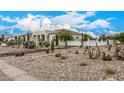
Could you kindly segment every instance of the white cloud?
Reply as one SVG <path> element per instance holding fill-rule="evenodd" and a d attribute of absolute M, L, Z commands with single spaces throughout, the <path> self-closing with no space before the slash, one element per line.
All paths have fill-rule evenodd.
<path fill-rule="evenodd" d="M 90 21 L 86 21 L 85 18 L 90 17 L 95 15 L 95 12 L 88 12 L 85 14 L 81 14 L 77 12 L 66 12 L 68 13 L 60 16 L 57 16 L 52 19 L 52 21 L 56 24 L 62 24 L 60 25 L 69 24 L 70 26 L 74 26 L 82 23 L 87 23 Z"/>
<path fill-rule="evenodd" d="M 109 30 L 108 33 L 112 35 L 122 32 L 124 32 L 124 31 L 117 31 Z"/>
<path fill-rule="evenodd" d="M 36 31 L 40 29 L 40 19 L 30 14 L 28 14 L 26 18 L 20 19 L 17 23 L 18 26 L 23 29 L 32 31 Z"/>
<path fill-rule="evenodd" d="M 96 12 L 92 12 L 90 11 L 86 13 L 86 17 L 94 16 Z"/>
<path fill-rule="evenodd" d="M 111 18 L 107 19 L 106 20 L 104 19 L 98 19 L 92 22 L 90 22 L 86 24 L 81 24 L 83 25 L 76 26 L 77 28 L 90 29 L 88 30 L 99 28 L 111 28 L 111 22 L 108 22 L 112 19 Z"/>
<path fill-rule="evenodd" d="M 66 14 L 54 17 L 49 18 L 41 15 L 35 15 L 35 16 L 31 14 L 27 14 L 27 17 L 22 19 L 17 22 L 18 25 L 23 29 L 29 30 L 35 32 L 33 31 L 42 30 L 49 30 L 60 29 L 64 29 L 62 28 L 67 29 L 72 29 L 76 31 L 76 29 L 74 29 L 74 26 L 81 23 L 87 23 L 90 21 L 86 21 L 85 18 L 92 16 L 96 15 L 95 14 L 95 12 L 88 12 L 84 14 L 81 14 L 77 12 L 67 12 Z"/>
<path fill-rule="evenodd" d="M 7 16 L 8 17 L 2 17 L 1 21 L 2 20 L 8 22 L 17 22 L 19 19 L 19 17 L 15 18 L 16 19 L 11 19 L 11 18 Z"/>
<path fill-rule="evenodd" d="M 53 17 L 53 16 L 50 17 L 41 15 L 37 15 L 27 14 L 28 15 L 24 18 L 20 18 L 22 19 L 17 18 L 13 19 L 9 17 L 3 17 L 1 14 L 0 17 L 3 21 L 10 22 L 16 22 L 17 24 L 11 28 L 15 29 L 13 28 L 18 28 L 24 31 L 33 31 L 31 32 L 46 30 L 51 30 L 62 29 L 66 29 L 78 32 L 80 32 L 76 29 L 79 28 L 83 30 L 88 30 L 87 33 L 88 34 L 94 37 L 97 37 L 94 32 L 90 31 L 91 30 L 98 28 L 111 28 L 111 23 L 110 21 L 114 18 L 102 19 L 96 19 L 96 20 L 92 22 L 88 20 L 87 19 L 87 18 L 95 16 L 96 12 L 88 12 L 84 13 L 74 12 L 67 12 L 66 14 L 58 16 Z M 0 25 L 0 29 L 4 29 L 1 27 Z M 10 32 L 12 32 L 11 30 Z"/>
<path fill-rule="evenodd" d="M 5 26 L 0 25 L 0 30 L 4 30 L 5 28 Z"/>

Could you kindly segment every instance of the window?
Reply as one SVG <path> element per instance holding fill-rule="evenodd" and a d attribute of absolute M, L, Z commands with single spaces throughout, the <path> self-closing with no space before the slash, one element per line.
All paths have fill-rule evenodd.
<path fill-rule="evenodd" d="M 79 37 L 76 37 L 76 41 L 79 41 Z"/>

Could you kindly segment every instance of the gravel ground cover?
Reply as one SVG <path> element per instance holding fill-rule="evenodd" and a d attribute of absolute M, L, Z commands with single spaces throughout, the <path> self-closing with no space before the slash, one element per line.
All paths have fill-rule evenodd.
<path fill-rule="evenodd" d="M 124 62 L 122 61 L 117 60 L 114 58 L 113 57 L 112 61 L 104 61 L 100 59 L 96 59 L 92 60 L 87 57 L 89 56 L 82 54 L 84 53 L 84 49 L 82 48 L 70 48 L 67 50 L 55 50 L 55 52 L 47 54 L 44 52 L 29 54 L 26 55 L 21 57 L 16 57 L 12 56 L 8 57 L 1 57 L 1 58 L 11 65 L 13 65 L 21 69 L 26 71 L 29 74 L 40 80 L 45 81 L 83 81 L 98 81 L 111 79 L 118 80 L 124 80 Z M 107 75 L 105 71 L 106 66 L 107 67 L 110 66 L 114 69 L 115 69 L 116 73 L 111 75 Z M 55 57 L 56 52 L 57 53 L 59 52 L 67 56 L 67 58 L 63 60 L 57 57 Z M 80 66 L 80 61 L 87 59 L 86 66 Z M 79 50 L 79 54 L 75 54 L 75 50 Z M 105 50 L 104 46 L 103 48 L 102 46 L 101 50 Z"/>
<path fill-rule="evenodd" d="M 2 72 L 0 70 L 0 81 L 11 81 L 11 79 Z"/>

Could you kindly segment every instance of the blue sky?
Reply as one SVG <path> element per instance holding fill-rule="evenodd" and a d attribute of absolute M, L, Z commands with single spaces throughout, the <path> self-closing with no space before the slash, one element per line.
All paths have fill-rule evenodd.
<path fill-rule="evenodd" d="M 27 31 L 34 32 L 36 31 L 60 29 L 64 28 L 67 29 L 80 32 L 84 32 L 89 34 L 95 37 L 101 34 L 102 33 L 108 34 L 112 34 L 118 32 L 124 32 L 124 12 L 122 11 L 88 11 L 90 12 L 84 11 L 1 11 L 0 14 L 0 35 L 6 33 L 11 34 L 9 35 L 22 34 L 27 33 Z"/>

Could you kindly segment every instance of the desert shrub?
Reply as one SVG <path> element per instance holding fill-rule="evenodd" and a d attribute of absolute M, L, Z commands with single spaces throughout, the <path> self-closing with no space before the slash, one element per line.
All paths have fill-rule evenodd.
<path fill-rule="evenodd" d="M 63 55 L 62 56 L 61 54 L 60 59 L 62 59 L 62 60 L 67 58 L 67 56 Z"/>
<path fill-rule="evenodd" d="M 122 48 L 117 46 L 116 49 L 116 55 L 115 53 L 117 60 L 124 60 L 124 50 L 122 46 Z"/>
<path fill-rule="evenodd" d="M 117 60 L 124 60 L 124 53 L 121 51 L 120 50 L 117 54 Z"/>
<path fill-rule="evenodd" d="M 81 66 L 86 66 L 87 65 L 85 61 L 83 60 L 81 60 L 80 65 Z"/>
<path fill-rule="evenodd" d="M 102 60 L 107 61 L 111 61 L 112 59 L 112 58 L 109 53 L 107 56 L 105 52 L 102 52 Z"/>
<path fill-rule="evenodd" d="M 45 41 L 41 40 L 39 42 L 39 46 L 42 47 L 49 47 L 50 46 L 50 42 L 49 41 Z"/>
<path fill-rule="evenodd" d="M 15 41 L 13 40 L 11 40 L 7 42 L 7 46 L 14 46 L 15 45 Z"/>
<path fill-rule="evenodd" d="M 43 47 L 43 42 L 45 41 L 41 40 L 39 42 L 39 46 L 42 47 Z"/>
<path fill-rule="evenodd" d="M 47 49 L 46 51 L 47 55 L 49 53 L 49 49 Z"/>
<path fill-rule="evenodd" d="M 77 50 L 75 50 L 75 54 L 79 54 L 79 51 Z"/>
<path fill-rule="evenodd" d="M 108 67 L 105 69 L 106 73 L 107 74 L 114 74 L 115 72 L 112 67 Z"/>
<path fill-rule="evenodd" d="M 30 49 L 34 49 L 36 47 L 36 43 L 32 41 L 27 41 L 23 43 L 23 46 L 26 48 Z"/>
<path fill-rule="evenodd" d="M 15 53 L 15 57 L 19 57 L 24 55 L 24 52 L 17 52 L 19 53 Z"/>
<path fill-rule="evenodd" d="M 61 53 L 57 53 L 56 52 L 55 57 L 60 57 L 61 55 Z"/>

